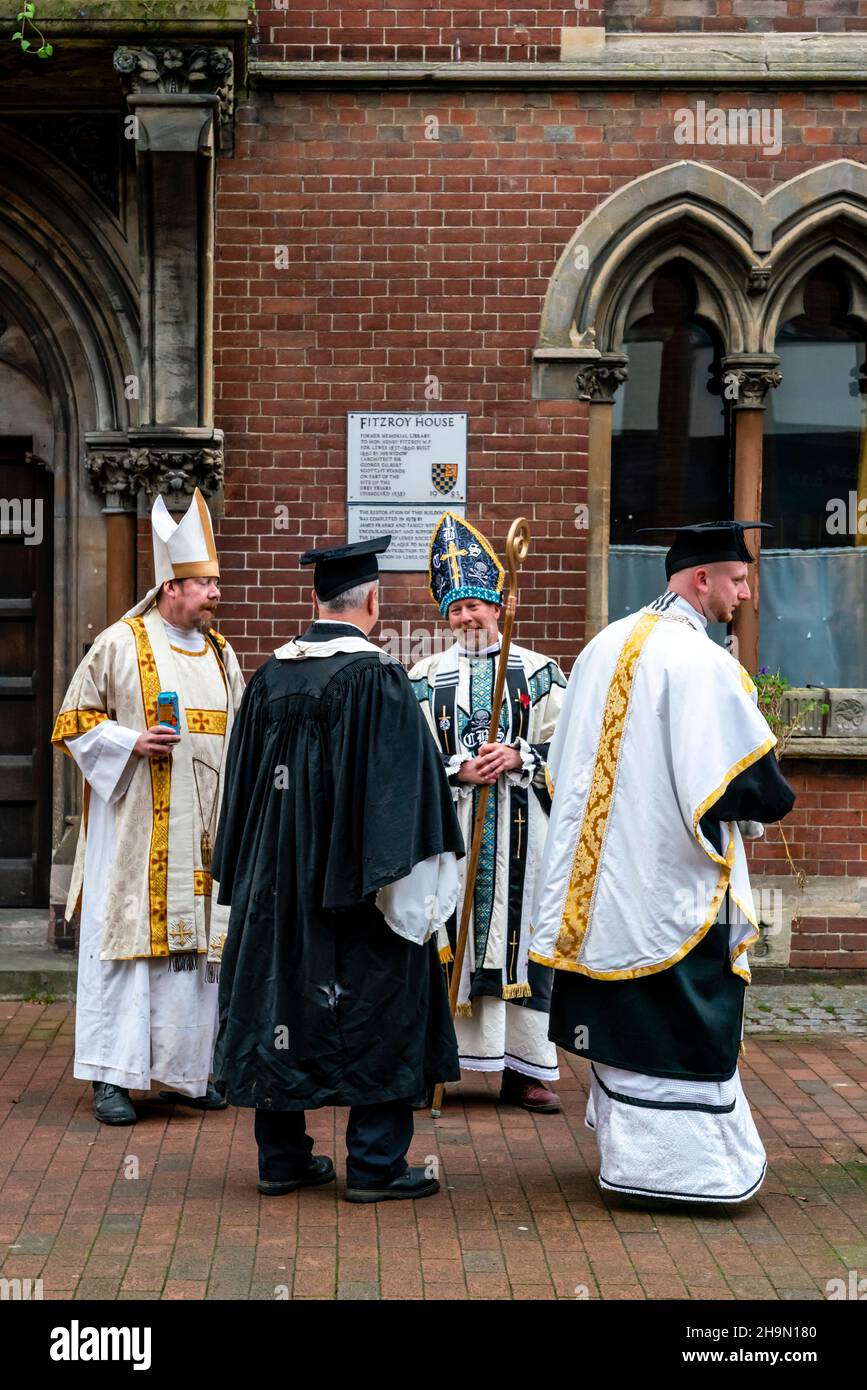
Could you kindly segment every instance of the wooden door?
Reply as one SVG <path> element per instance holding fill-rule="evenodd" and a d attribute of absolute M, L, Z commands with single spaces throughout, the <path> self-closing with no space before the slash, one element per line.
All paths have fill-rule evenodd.
<path fill-rule="evenodd" d="M 30 439 L 0 437 L 0 907 L 48 906 L 51 847 L 51 782 L 52 754 L 49 742 L 52 728 L 53 500 L 53 478 L 47 470 L 25 459 Z"/>

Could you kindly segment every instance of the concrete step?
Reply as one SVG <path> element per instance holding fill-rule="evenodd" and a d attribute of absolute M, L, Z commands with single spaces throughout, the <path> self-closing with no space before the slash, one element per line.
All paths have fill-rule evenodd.
<path fill-rule="evenodd" d="M 75 1000 L 78 961 L 72 952 L 62 952 L 49 945 L 7 945 L 0 945 L 0 999 L 23 999 L 30 995 L 52 996 L 56 1000 Z"/>
<path fill-rule="evenodd" d="M 13 909 L 0 909 L 0 946 L 42 947 L 47 943 L 49 930 L 49 915 L 47 909 Z"/>

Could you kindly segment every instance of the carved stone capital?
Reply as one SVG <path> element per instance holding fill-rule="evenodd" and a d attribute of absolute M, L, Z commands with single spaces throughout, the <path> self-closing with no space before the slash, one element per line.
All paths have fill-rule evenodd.
<path fill-rule="evenodd" d="M 782 383 L 782 373 L 778 370 L 779 358 L 770 354 L 735 354 L 722 358 L 722 376 L 723 394 L 732 401 L 735 409 L 763 409 L 768 391 Z"/>
<path fill-rule="evenodd" d="M 128 93 L 139 95 L 145 94 L 174 95 L 183 94 L 216 95 L 219 100 L 221 147 L 225 152 L 231 152 L 232 145 L 234 102 L 233 56 L 229 48 L 218 47 L 204 48 L 161 47 L 153 49 L 121 47 L 114 52 L 113 68 L 124 80 Z"/>
<path fill-rule="evenodd" d="M 170 508 L 175 498 L 178 505 L 185 505 L 197 486 L 206 498 L 215 495 L 222 487 L 224 476 L 224 454 L 222 446 L 215 442 L 214 446 L 196 448 L 146 447 L 130 449 L 132 464 L 142 478 L 141 487 L 152 502 L 158 494 L 164 495 Z"/>
<path fill-rule="evenodd" d="M 580 368 L 575 377 L 578 398 L 594 404 L 604 403 L 611 404 L 618 388 L 628 379 L 628 363 L 625 356 L 613 354 L 602 354 L 598 360 L 587 363 Z"/>
<path fill-rule="evenodd" d="M 215 437 L 212 443 L 198 447 L 119 446 L 108 448 L 89 446 L 85 464 L 93 489 L 104 499 L 104 511 L 135 511 L 139 492 L 144 492 L 151 503 L 159 493 L 165 497 L 170 508 L 184 509 L 197 486 L 206 498 L 215 495 L 222 487 L 224 476 L 224 456 L 221 439 Z"/>
<path fill-rule="evenodd" d="M 128 449 L 122 446 L 108 449 L 96 448 L 89 445 L 85 465 L 93 489 L 102 498 L 105 511 L 135 511 L 138 493 L 141 487 L 141 472 L 137 461 Z"/>

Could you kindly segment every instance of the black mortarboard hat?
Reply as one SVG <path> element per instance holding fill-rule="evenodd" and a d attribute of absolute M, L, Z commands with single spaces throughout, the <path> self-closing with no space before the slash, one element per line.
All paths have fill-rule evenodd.
<path fill-rule="evenodd" d="M 303 553 L 300 559 L 300 565 L 315 564 L 314 577 L 314 587 L 318 597 L 326 602 L 356 586 L 379 578 L 377 555 L 387 550 L 391 540 L 390 534 L 359 542 L 340 546 L 312 549 Z"/>
<path fill-rule="evenodd" d="M 675 572 L 705 564 L 730 561 L 753 563 L 754 559 L 747 547 L 743 533 L 747 529 L 771 529 L 770 523 L 729 520 L 677 526 L 645 528 L 638 531 L 637 535 L 662 534 L 675 534 L 675 539 L 666 556 L 665 565 L 668 580 Z"/>

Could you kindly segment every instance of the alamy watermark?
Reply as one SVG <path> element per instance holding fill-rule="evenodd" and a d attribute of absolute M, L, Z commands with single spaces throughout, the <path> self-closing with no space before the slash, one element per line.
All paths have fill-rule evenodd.
<path fill-rule="evenodd" d="M 778 108 L 708 108 L 704 100 L 698 100 L 694 108 L 680 108 L 674 112 L 674 143 L 694 145 L 759 146 L 769 155 L 778 155 L 782 149 L 782 110 Z"/>
<path fill-rule="evenodd" d="M 9 536 L 22 537 L 25 545 L 37 545 L 41 543 L 44 535 L 43 522 L 43 503 L 41 499 L 23 498 L 0 498 L 0 536 Z"/>
<path fill-rule="evenodd" d="M 867 496 L 860 498 L 855 490 L 851 490 L 846 498 L 832 498 L 827 501 L 826 508 L 828 515 L 826 519 L 826 531 L 831 535 L 856 535 L 867 536 Z"/>

